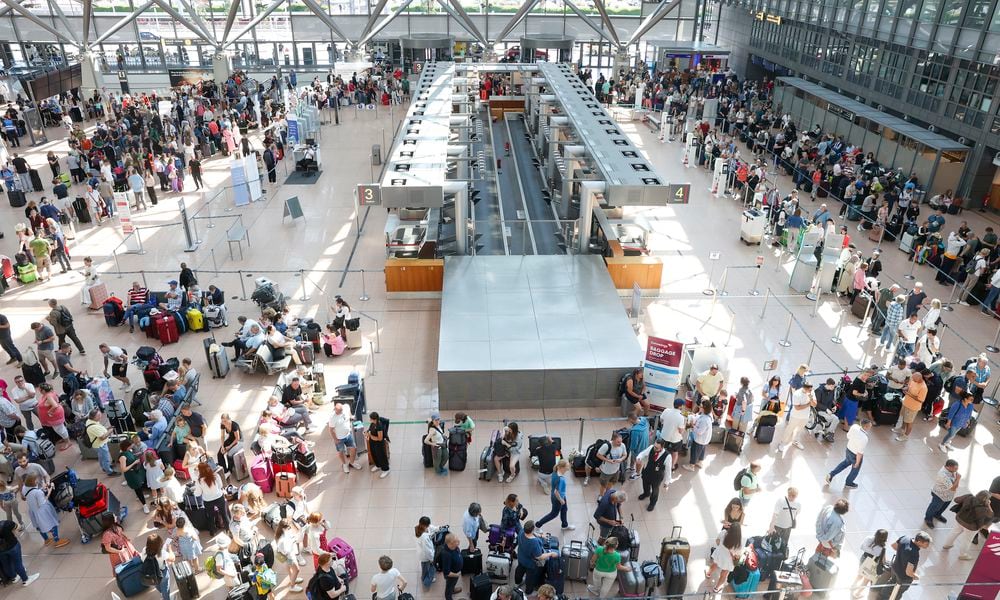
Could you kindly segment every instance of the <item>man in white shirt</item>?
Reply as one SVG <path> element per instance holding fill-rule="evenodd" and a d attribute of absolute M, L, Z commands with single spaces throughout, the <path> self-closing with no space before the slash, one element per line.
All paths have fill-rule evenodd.
<path fill-rule="evenodd" d="M 672 469 L 676 470 L 678 463 L 678 452 L 681 446 L 686 424 L 686 419 L 679 409 L 685 404 L 684 398 L 675 398 L 673 407 L 664 411 L 661 420 L 661 426 L 658 437 L 664 440 L 666 450 L 671 453 Z"/>
<path fill-rule="evenodd" d="M 126 393 L 130 391 L 131 387 L 130 381 L 127 377 L 128 357 L 123 348 L 103 343 L 99 345 L 99 349 L 104 358 L 104 367 L 103 374 L 105 378 L 109 376 L 108 369 L 109 363 L 111 366 L 111 376 L 121 382 L 122 386 L 122 392 Z"/>
<path fill-rule="evenodd" d="M 901 358 L 893 365 L 888 368 L 887 373 L 887 387 L 892 391 L 901 392 L 903 388 L 909 380 L 912 372 L 908 367 L 906 360 Z"/>
<path fill-rule="evenodd" d="M 862 418 L 851 427 L 847 434 L 847 446 L 845 450 L 845 459 L 826 476 L 825 481 L 828 486 L 831 482 L 833 477 L 849 467 L 850 471 L 844 487 L 854 489 L 858 487 L 855 480 L 860 470 L 863 460 L 863 455 L 870 438 L 869 432 L 873 423 L 868 418 Z"/>
<path fill-rule="evenodd" d="M 967 244 L 966 237 L 957 232 L 952 231 L 948 237 L 941 265 L 935 279 L 939 283 L 950 285 L 953 281 L 950 275 L 953 267 L 958 259 L 958 257 L 962 250 Z"/>
<path fill-rule="evenodd" d="M 342 464 L 343 471 L 349 474 L 351 466 L 357 469 L 363 468 L 357 460 L 357 451 L 354 439 L 353 420 L 348 405 L 337 403 L 334 407 L 334 411 L 330 418 L 329 426 L 332 437 L 335 439 L 337 452 Z"/>
<path fill-rule="evenodd" d="M 796 488 L 789 487 L 785 496 L 776 501 L 769 529 L 769 533 L 775 534 L 782 538 L 787 550 L 788 542 L 792 530 L 796 527 L 798 517 L 801 510 L 801 505 L 797 501 L 798 492 Z"/>
<path fill-rule="evenodd" d="M 35 429 L 33 417 L 36 413 L 38 403 L 38 399 L 35 388 L 32 384 L 26 382 L 23 375 L 16 375 L 14 379 L 14 385 L 7 390 L 8 395 L 17 406 L 24 417 L 27 429 L 31 430 Z"/>
<path fill-rule="evenodd" d="M 960 301 L 961 305 L 968 306 L 973 302 L 979 303 L 979 299 L 973 296 L 973 291 L 981 277 L 985 274 L 987 267 L 987 260 L 990 251 L 986 248 L 982 248 L 970 261 L 966 268 L 967 277 L 964 286 L 966 293 L 964 299 Z"/>
<path fill-rule="evenodd" d="M 793 445 L 800 449 L 804 449 L 803 445 L 797 438 L 808 422 L 812 408 L 816 406 L 816 400 L 813 390 L 813 384 L 809 382 L 804 382 L 801 389 L 794 391 L 791 398 L 791 407 L 789 417 L 784 432 L 782 441 L 776 449 L 780 455 L 789 445 Z"/>
<path fill-rule="evenodd" d="M 371 583 L 371 591 L 373 594 L 373 600 L 396 600 L 405 588 L 407 583 L 398 570 L 393 567 L 393 562 L 390 557 L 383 555 L 378 560 L 380 572 L 372 576 Z"/>
<path fill-rule="evenodd" d="M 602 462 L 599 468 L 600 474 L 600 490 L 599 497 L 602 497 L 612 486 L 622 469 L 622 465 L 627 459 L 628 449 L 623 443 L 621 435 L 618 432 L 614 433 L 610 442 L 604 443 L 601 447 L 597 449 L 597 458 Z"/>
<path fill-rule="evenodd" d="M 899 343 L 896 350 L 896 356 L 900 357 L 904 357 L 912 355 L 915 349 L 915 345 L 923 327 L 915 311 L 908 319 L 904 319 L 898 327 Z"/>

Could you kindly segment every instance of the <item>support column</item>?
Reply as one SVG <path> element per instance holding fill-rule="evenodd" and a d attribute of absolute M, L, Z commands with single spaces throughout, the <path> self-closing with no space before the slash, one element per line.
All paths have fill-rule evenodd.
<path fill-rule="evenodd" d="M 84 95 L 89 97 L 94 89 L 100 92 L 104 89 L 104 82 L 99 63 L 97 54 L 91 51 L 86 51 L 81 54 L 80 60 L 82 83 L 81 87 Z"/>
<path fill-rule="evenodd" d="M 219 84 L 223 83 L 232 75 L 233 69 L 231 56 L 226 52 L 216 50 L 212 59 L 213 73 L 215 81 Z"/>
<path fill-rule="evenodd" d="M 605 182 L 601 181 L 586 181 L 581 183 L 581 191 L 580 214 L 578 231 L 579 233 L 579 253 L 584 254 L 589 253 L 589 245 L 591 234 L 591 227 L 593 219 L 593 209 L 595 205 L 595 194 L 604 192 L 605 188 Z"/>
<path fill-rule="evenodd" d="M 632 58 L 628 50 L 617 50 L 614 55 L 612 79 L 613 77 L 616 81 L 619 73 L 623 68 L 627 73 L 631 68 L 632 64 L 631 65 Z"/>

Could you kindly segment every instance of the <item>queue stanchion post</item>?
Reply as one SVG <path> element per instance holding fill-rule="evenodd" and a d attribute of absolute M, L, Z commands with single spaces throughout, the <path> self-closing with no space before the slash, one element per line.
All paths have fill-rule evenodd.
<path fill-rule="evenodd" d="M 845 310 L 842 308 L 840 312 L 840 316 L 838 326 L 836 331 L 831 338 L 831 342 L 838 345 L 842 343 L 841 333 L 844 325 L 845 315 Z"/>
<path fill-rule="evenodd" d="M 757 260 L 758 260 L 758 264 L 756 265 L 756 269 L 754 281 L 753 285 L 751 289 L 748 293 L 752 296 L 758 296 L 760 293 L 758 288 L 758 284 L 761 270 L 763 265 L 763 256 L 759 256 Z"/>
<path fill-rule="evenodd" d="M 915 280 L 915 276 L 913 274 L 915 268 L 916 262 L 916 257 L 914 256 L 910 259 L 911 265 L 910 271 L 904 276 L 905 279 L 910 280 Z"/>
<path fill-rule="evenodd" d="M 942 306 L 942 310 L 950 312 L 955 310 L 952 305 L 954 301 L 955 294 L 957 290 L 958 286 L 958 281 L 953 279 L 949 276 L 948 276 L 953 282 L 953 286 L 947 302 Z"/>
<path fill-rule="evenodd" d="M 306 278 L 304 274 L 304 269 L 299 269 L 298 273 L 300 277 L 302 285 L 302 295 L 300 299 L 302 301 L 306 301 L 310 299 L 307 293 L 307 283 Z"/>
<path fill-rule="evenodd" d="M 778 345 L 784 347 L 789 347 L 792 345 L 789 339 L 792 325 L 793 321 L 793 314 L 789 311 L 785 335 L 784 334 L 784 338 L 778 341 Z"/>
<path fill-rule="evenodd" d="M 808 356 L 806 360 L 806 364 L 811 364 L 814 352 L 816 348 L 816 342 L 814 339 L 811 344 L 811 347 Z"/>
<path fill-rule="evenodd" d="M 1000 328 L 999 326 L 996 335 L 992 344 L 985 345 L 986 350 L 992 353 L 996 353 L 1000 352 Z"/>
<path fill-rule="evenodd" d="M 369 297 L 367 293 L 366 288 L 365 270 L 361 269 L 362 290 L 362 294 L 359 298 L 360 301 L 368 301 Z"/>
<path fill-rule="evenodd" d="M 718 295 L 723 296 L 727 296 L 728 292 L 726 291 L 726 287 L 729 269 L 728 265 L 724 270 L 720 282 Z"/>
<path fill-rule="evenodd" d="M 760 316 L 761 320 L 764 318 L 769 299 L 771 295 L 771 291 L 768 286 L 765 293 L 765 297 Z"/>
<path fill-rule="evenodd" d="M 243 273 L 242 269 L 237 271 L 240 283 L 241 291 L 241 295 L 240 299 L 245 302 L 247 299 L 246 291 L 244 281 Z"/>

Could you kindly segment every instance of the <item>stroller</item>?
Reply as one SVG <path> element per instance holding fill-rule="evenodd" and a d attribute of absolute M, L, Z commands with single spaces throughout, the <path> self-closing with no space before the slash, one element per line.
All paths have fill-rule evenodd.
<path fill-rule="evenodd" d="M 833 443 L 836 429 L 840 421 L 838 417 L 831 410 L 818 410 L 814 408 L 810 410 L 810 416 L 807 424 L 805 428 L 817 438 L 815 439 Z"/>

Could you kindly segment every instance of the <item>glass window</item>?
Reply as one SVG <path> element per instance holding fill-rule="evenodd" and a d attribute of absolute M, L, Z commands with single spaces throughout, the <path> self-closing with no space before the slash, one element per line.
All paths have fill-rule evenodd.
<path fill-rule="evenodd" d="M 919 21 L 927 23 L 933 23 L 937 21 L 942 2 L 942 0 L 925 0 L 919 17 Z"/>
<path fill-rule="evenodd" d="M 963 10 L 966 4 L 966 0 L 947 0 L 942 17 L 941 23 L 947 25 L 956 25 L 960 22 Z"/>
<path fill-rule="evenodd" d="M 969 9 L 966 15 L 966 19 L 965 26 L 974 29 L 980 29 L 985 25 L 989 17 L 989 13 L 992 4 L 992 0 L 971 0 L 969 4 Z"/>
<path fill-rule="evenodd" d="M 899 0 L 885 0 L 883 6 L 882 15 L 888 17 L 892 17 L 896 15 L 896 11 L 898 8 Z M 878 13 L 879 4 L 878 0 L 870 0 L 868 7 L 868 12 L 873 13 Z"/>
<path fill-rule="evenodd" d="M 888 168 L 894 166 L 895 155 L 898 145 L 898 134 L 893 130 L 887 127 L 882 129 L 882 139 L 879 145 L 876 156 L 880 164 Z"/>
<path fill-rule="evenodd" d="M 989 27 L 990 32 L 996 33 L 1000 32 L 1000 9 L 994 13 L 991 21 L 990 28 Z"/>
<path fill-rule="evenodd" d="M 903 0 L 901 7 L 900 17 L 903 18 L 912 19 L 916 17 L 919 6 L 919 0 Z"/>

